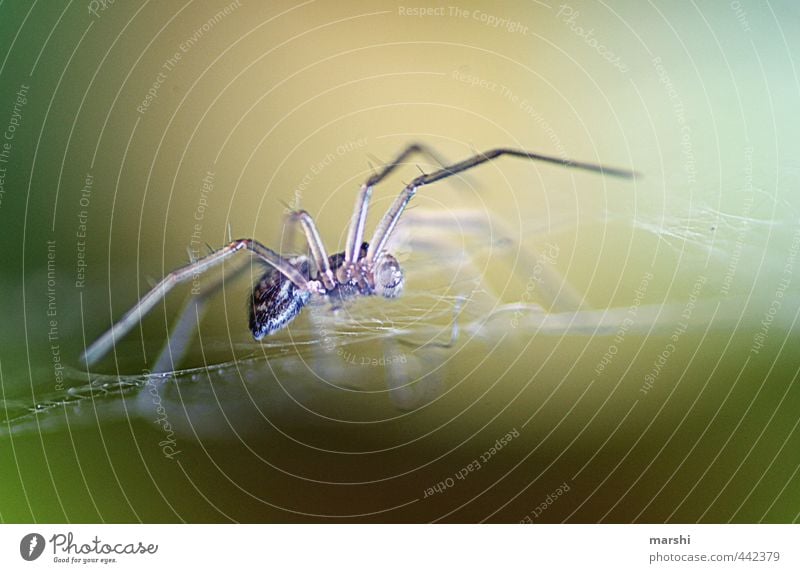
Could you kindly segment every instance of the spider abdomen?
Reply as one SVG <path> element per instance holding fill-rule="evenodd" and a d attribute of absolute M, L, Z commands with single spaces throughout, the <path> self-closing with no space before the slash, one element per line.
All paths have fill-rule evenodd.
<path fill-rule="evenodd" d="M 290 280 L 280 272 L 275 269 L 269 268 L 254 287 L 251 298 L 249 327 L 255 340 L 259 340 L 268 335 L 287 326 L 301 311 L 307 302 L 310 296 L 309 292 L 298 287 Z"/>

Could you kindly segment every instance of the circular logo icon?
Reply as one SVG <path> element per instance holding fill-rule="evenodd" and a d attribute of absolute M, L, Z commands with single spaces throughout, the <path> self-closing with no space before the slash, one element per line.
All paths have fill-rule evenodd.
<path fill-rule="evenodd" d="M 23 559 L 30 561 L 36 560 L 43 552 L 45 548 L 45 540 L 43 536 L 37 533 L 30 533 L 23 537 L 20 543 L 20 553 Z"/>

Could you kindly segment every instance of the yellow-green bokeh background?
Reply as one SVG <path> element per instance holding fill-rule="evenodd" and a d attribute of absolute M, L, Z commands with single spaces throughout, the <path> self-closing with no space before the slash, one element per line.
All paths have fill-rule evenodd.
<path fill-rule="evenodd" d="M 706 277 L 696 318 L 648 395 L 638 390 L 669 338 L 670 329 L 627 336 L 610 368 L 598 377 L 593 371 L 613 337 L 536 335 L 534 330 L 461 345 L 439 356 L 450 392 L 430 407 L 400 413 L 382 396 L 366 399 L 321 390 L 309 370 L 256 372 L 260 413 L 239 396 L 218 402 L 212 387 L 174 396 L 174 403 L 208 400 L 209 419 L 231 407 L 232 426 L 248 427 L 247 433 L 207 429 L 199 404 L 171 411 L 172 419 L 192 419 L 180 437 L 179 463 L 163 457 L 151 416 L 103 416 L 108 403 L 70 405 L 0 437 L 0 520 L 16 521 L 520 521 L 566 480 L 571 488 L 535 521 L 793 522 L 800 516 L 800 457 L 797 312 L 798 268 L 786 267 L 800 223 L 799 97 L 797 28 L 800 12 L 791 2 L 640 2 L 559 4 L 533 1 L 398 4 L 394 2 L 252 2 L 244 0 L 208 29 L 168 73 L 146 113 L 137 111 L 164 63 L 227 2 L 117 2 L 91 15 L 85 3 L 17 2 L 0 3 L 0 129 L 6 130 L 20 86 L 30 86 L 11 148 L 0 212 L 3 234 L 1 364 L 4 405 L 34 404 L 55 389 L 51 343 L 48 339 L 47 240 L 56 243 L 58 346 L 64 362 L 78 369 L 78 353 L 146 290 L 148 281 L 183 263 L 196 221 L 203 177 L 213 170 L 214 188 L 202 217 L 202 241 L 223 244 L 228 230 L 275 245 L 281 240 L 283 202 L 296 202 L 315 215 L 327 245 L 342 245 L 352 201 L 373 156 L 385 161 L 410 141 L 425 141 L 453 159 L 493 146 L 510 146 L 636 169 L 643 177 L 631 182 L 508 160 L 472 173 L 467 189 L 445 185 L 419 192 L 418 209 L 471 208 L 491 213 L 524 249 L 559 244 L 558 270 L 597 308 L 626 308 L 644 273 L 654 273 L 644 303 L 684 305 L 698 276 Z M 215 304 L 202 329 L 206 338 L 247 340 L 243 286 Z M 503 303 L 518 302 L 531 271 L 512 259 L 489 261 L 485 271 Z M 442 493 L 424 498 L 425 490 L 453 474 L 535 413 L 530 423 L 480 471 Z M 75 288 L 81 190 L 87 173 L 93 177 L 87 224 L 86 286 Z M 164 320 L 179 308 L 177 294 L 143 326 L 150 358 L 164 340 Z M 132 375 L 146 368 L 137 331 L 126 344 L 120 371 Z M 789 280 L 761 352 L 751 349 L 781 281 Z M 375 193 L 376 210 L 383 210 L 415 169 L 410 167 Z M 340 420 L 389 420 L 353 425 L 320 418 L 285 396 L 300 387 L 314 408 Z M 616 66 L 602 57 L 591 38 L 620 56 Z M 516 29 L 493 26 L 479 14 L 507 19 Z M 443 8 L 444 12 L 421 17 L 408 11 Z M 410 294 L 427 288 L 409 276 Z M 336 159 L 314 171 L 329 153 Z M 99 370 L 115 373 L 113 360 Z"/>

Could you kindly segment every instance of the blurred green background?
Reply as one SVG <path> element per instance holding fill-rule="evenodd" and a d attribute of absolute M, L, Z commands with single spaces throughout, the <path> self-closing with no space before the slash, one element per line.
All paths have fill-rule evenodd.
<path fill-rule="evenodd" d="M 6 2 L 0 3 L 0 144 L 2 267 L 0 517 L 5 522 L 160 522 L 273 521 L 794 522 L 800 518 L 800 388 L 797 383 L 800 246 L 797 39 L 800 11 L 792 2 L 615 3 L 526 1 L 399 4 L 395 2 Z M 342 246 L 355 194 L 371 168 L 414 141 L 425 142 L 453 161 L 495 146 L 513 147 L 633 169 L 644 175 L 630 182 L 507 158 L 479 169 L 463 180 L 420 190 L 411 212 L 434 212 L 453 222 L 460 255 L 476 258 L 458 276 L 479 282 L 497 305 L 530 302 L 554 312 L 531 284 L 539 274 L 523 253 L 557 251 L 549 264 L 584 300 L 582 311 L 563 327 L 549 330 L 504 316 L 463 334 L 451 348 L 388 351 L 370 339 L 346 348 L 360 356 L 411 356 L 409 363 L 341 368 L 341 356 L 303 345 L 284 332 L 262 351 L 249 342 L 244 301 L 251 275 L 230 285 L 215 299 L 183 366 L 200 369 L 141 389 L 60 405 L 38 415 L 20 415 L 104 374 L 112 384 L 151 369 L 187 291 L 175 292 L 91 374 L 81 368 L 77 356 L 161 276 L 187 261 L 187 246 L 224 244 L 229 234 L 255 237 L 279 251 L 287 246 L 283 202 L 312 212 L 330 251 Z M 435 297 L 461 296 L 460 283 L 418 272 L 422 253 L 408 254 L 406 299 L 385 312 L 431 315 Z M 457 223 L 459 210 L 490 216 L 513 246 L 479 251 L 491 237 L 467 238 Z M 370 226 L 418 169 L 411 164 L 376 191 Z M 389 382 L 430 396 L 398 405 L 385 390 Z M 605 319 L 621 326 L 628 316 L 636 326 L 599 330 Z M 361 315 L 383 310 L 371 300 Z"/>

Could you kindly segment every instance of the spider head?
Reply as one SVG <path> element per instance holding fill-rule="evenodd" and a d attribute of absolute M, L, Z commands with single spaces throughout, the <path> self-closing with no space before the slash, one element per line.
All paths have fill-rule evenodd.
<path fill-rule="evenodd" d="M 373 272 L 375 289 L 375 293 L 386 298 L 394 298 L 399 296 L 402 292 L 404 284 L 404 273 L 397 260 L 391 255 L 383 253 L 377 261 Z"/>

